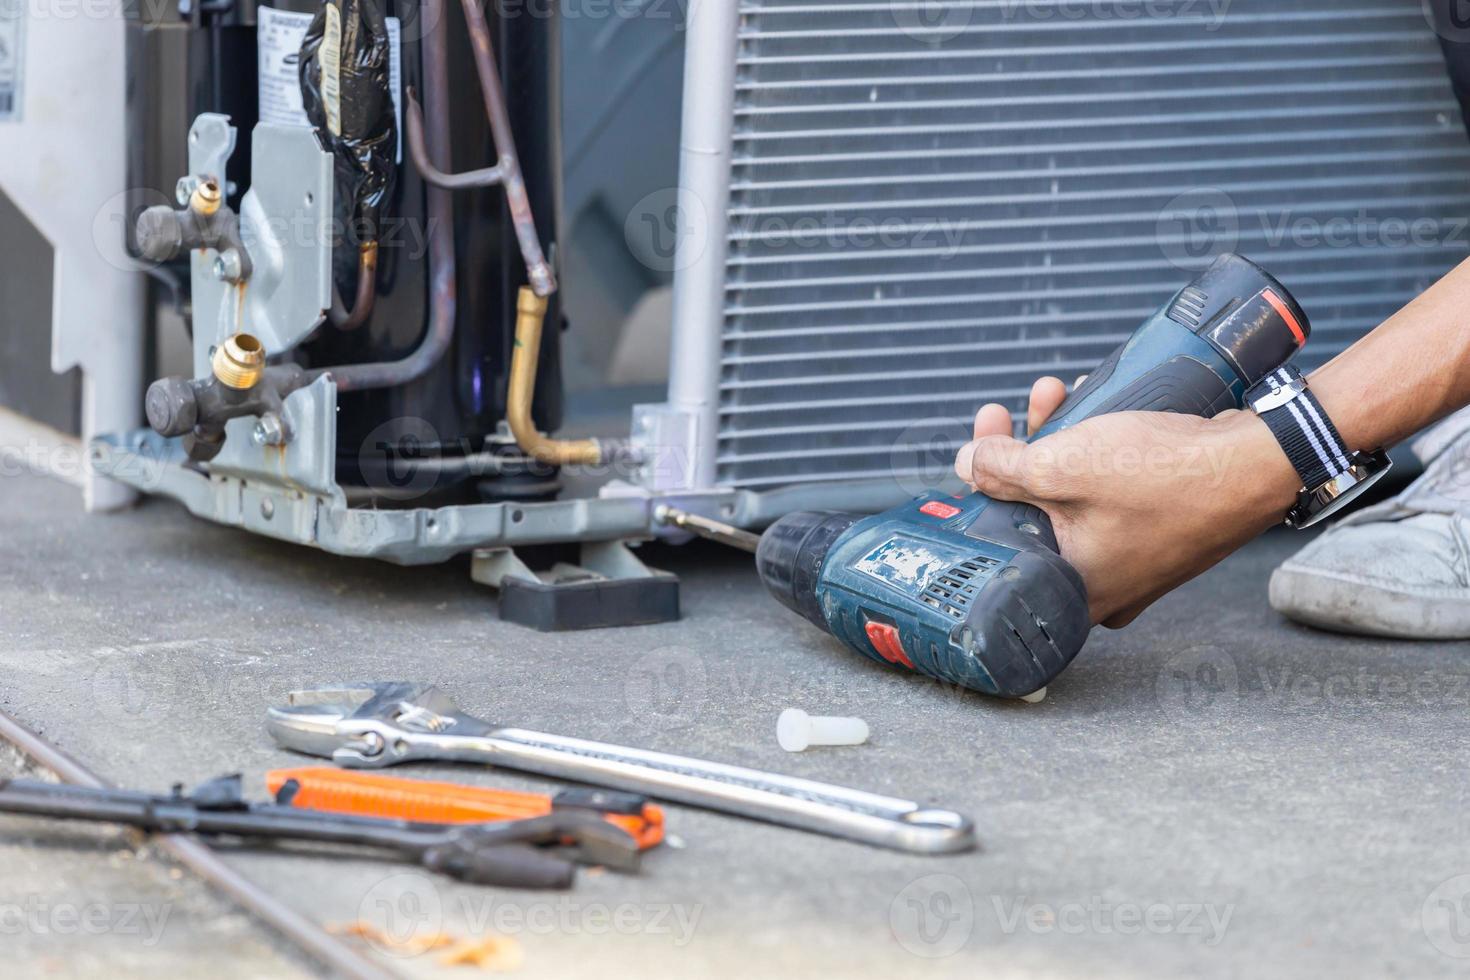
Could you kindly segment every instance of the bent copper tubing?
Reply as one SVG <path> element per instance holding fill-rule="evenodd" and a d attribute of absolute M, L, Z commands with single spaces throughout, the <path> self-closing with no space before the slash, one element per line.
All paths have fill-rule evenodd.
<path fill-rule="evenodd" d="M 433 164 L 425 144 L 422 110 L 414 91 L 410 86 L 406 96 L 407 105 L 405 114 L 407 139 L 411 158 L 424 181 L 435 186 L 449 190 L 469 189 L 493 186 L 502 182 L 504 174 L 499 166 L 455 174 L 451 174 L 440 170 Z"/>
<path fill-rule="evenodd" d="M 498 160 L 497 166 L 508 202 L 510 215 L 527 269 L 530 285 L 538 297 L 548 297 L 558 289 L 555 276 L 544 256 L 517 154 L 516 146 L 487 21 L 477 0 L 461 0 L 473 48 L 475 63 Z"/>
<path fill-rule="evenodd" d="M 531 416 L 543 326 L 548 306 L 547 299 L 536 295 L 533 289 L 523 286 L 518 296 L 515 342 L 507 393 L 507 423 L 519 446 L 526 454 L 541 462 L 556 465 L 597 465 L 613 462 L 620 444 L 604 444 L 595 439 L 573 440 L 552 439 L 540 433 Z"/>
<path fill-rule="evenodd" d="M 314 377 L 329 373 L 340 391 L 356 391 L 401 386 L 422 377 L 445 355 L 453 339 L 457 307 L 453 213 L 450 193 L 443 188 L 431 186 L 426 191 L 431 276 L 429 330 L 414 352 L 398 361 L 329 367 L 313 373 Z M 443 0 L 421 0 L 423 22 L 431 25 L 421 43 L 426 102 L 426 154 L 441 160 L 449 158 L 449 89 L 447 59 L 447 24 L 441 8 Z"/>
<path fill-rule="evenodd" d="M 353 308 L 349 313 L 342 304 L 341 296 L 334 291 L 332 308 L 329 312 L 329 320 L 335 328 L 345 331 L 355 330 L 365 324 L 373 309 L 376 298 L 376 287 L 378 244 L 374 241 L 362 244 L 359 251 L 358 284 Z"/>

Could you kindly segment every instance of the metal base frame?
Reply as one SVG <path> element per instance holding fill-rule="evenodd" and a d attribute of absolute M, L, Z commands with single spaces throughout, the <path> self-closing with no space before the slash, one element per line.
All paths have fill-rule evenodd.
<path fill-rule="evenodd" d="M 96 471 L 142 492 L 176 499 L 197 517 L 344 556 L 374 558 L 404 565 L 434 564 L 473 550 L 549 544 L 632 541 L 660 538 L 678 543 L 689 539 L 688 533 L 659 524 L 653 514 L 659 503 L 747 527 L 759 527 L 792 510 L 830 507 L 835 492 L 831 486 L 801 486 L 768 492 L 717 490 L 660 494 L 619 481 L 602 488 L 601 496 L 540 503 L 509 502 L 411 509 L 352 508 L 330 469 L 336 463 L 330 452 L 315 455 L 315 473 L 286 464 L 293 448 L 258 450 L 283 457 L 278 469 L 248 473 L 205 469 L 187 459 L 179 443 L 142 428 L 131 433 L 104 435 L 90 443 L 89 460 Z M 912 496 L 909 489 L 884 481 L 844 486 L 839 493 L 845 507 L 876 512 Z M 288 410 L 306 412 L 291 403 L 327 397 L 322 381 L 287 398 Z M 328 446 L 334 437 L 335 415 L 325 412 L 331 432 L 317 433 Z M 248 442 L 249 434 L 231 432 L 230 439 Z"/>

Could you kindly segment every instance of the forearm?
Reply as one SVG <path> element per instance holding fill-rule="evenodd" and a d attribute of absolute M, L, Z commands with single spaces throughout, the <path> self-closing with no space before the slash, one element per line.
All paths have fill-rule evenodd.
<path fill-rule="evenodd" d="M 1452 271 L 1397 314 L 1310 376 L 1309 383 L 1351 450 L 1372 450 L 1391 446 L 1470 402 L 1470 260 Z"/>
<path fill-rule="evenodd" d="M 1391 446 L 1470 402 L 1470 261 L 1458 267 L 1398 313 L 1311 375 L 1308 381 L 1350 449 L 1368 451 Z M 1260 529 L 1280 521 L 1295 501 L 1301 481 L 1266 425 L 1251 412 L 1237 412 L 1221 417 L 1211 432 L 1222 440 L 1236 473 L 1250 473 L 1252 478 L 1234 490 L 1242 518 Z"/>

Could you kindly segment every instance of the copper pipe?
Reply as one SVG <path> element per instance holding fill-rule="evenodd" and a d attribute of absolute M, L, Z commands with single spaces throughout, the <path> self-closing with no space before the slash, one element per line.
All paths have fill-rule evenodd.
<path fill-rule="evenodd" d="M 495 147 L 511 218 L 526 266 L 531 287 L 538 297 L 548 297 L 557 290 L 556 278 L 543 253 L 520 164 L 500 76 L 494 53 L 489 26 L 477 0 L 461 0 L 473 49 L 476 68 Z"/>
<path fill-rule="evenodd" d="M 428 330 L 417 348 L 405 358 L 395 361 L 326 368 L 316 374 L 330 374 L 341 392 L 401 386 L 422 377 L 439 362 L 450 347 L 454 334 L 457 306 L 453 212 L 451 196 L 447 190 L 430 185 L 426 191 L 430 268 L 430 313 Z M 421 42 L 425 97 L 427 156 L 446 161 L 450 155 L 449 86 L 447 60 L 447 20 L 442 9 L 443 0 L 421 0 L 421 22 L 430 25 Z"/>
<path fill-rule="evenodd" d="M 547 298 L 537 295 L 531 287 L 522 287 L 518 296 L 516 334 L 507 395 L 507 422 L 519 446 L 526 454 L 539 461 L 555 465 L 579 464 L 594 465 L 610 461 L 613 445 L 605 446 L 597 440 L 558 440 L 549 438 L 539 432 L 532 418 L 532 409 L 543 327 L 548 305 Z"/>
<path fill-rule="evenodd" d="M 333 303 L 328 320 L 339 330 L 350 331 L 361 327 L 368 319 L 375 305 L 378 249 L 378 242 L 372 241 L 361 244 L 359 252 L 357 295 L 350 313 L 342 305 L 341 298 L 334 290 Z"/>
<path fill-rule="evenodd" d="M 411 159 L 423 180 L 429 184 L 449 190 L 471 189 L 497 185 L 503 181 L 503 170 L 498 166 L 455 174 L 447 173 L 439 169 L 433 164 L 425 144 L 422 110 L 414 90 L 410 87 L 406 94 L 405 126 Z"/>

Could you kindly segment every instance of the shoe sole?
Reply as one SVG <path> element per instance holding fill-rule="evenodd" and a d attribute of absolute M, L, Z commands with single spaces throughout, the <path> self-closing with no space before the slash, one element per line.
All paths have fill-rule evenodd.
<path fill-rule="evenodd" d="M 1454 640 L 1470 638 L 1470 598 L 1422 596 L 1388 590 L 1361 582 L 1324 576 L 1320 572 L 1294 569 L 1289 563 L 1274 571 L 1269 584 L 1269 600 L 1273 609 L 1295 622 L 1332 632 L 1399 639 Z"/>

